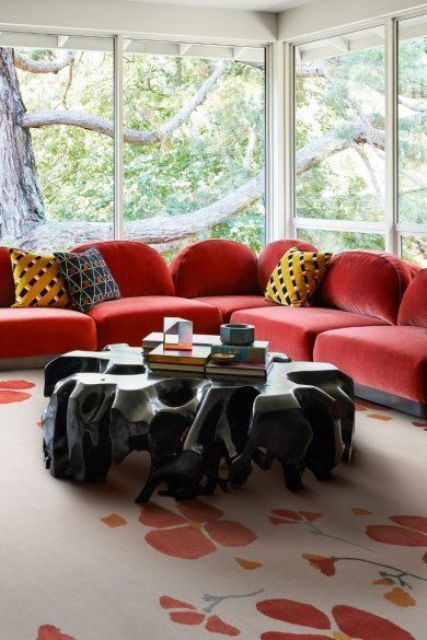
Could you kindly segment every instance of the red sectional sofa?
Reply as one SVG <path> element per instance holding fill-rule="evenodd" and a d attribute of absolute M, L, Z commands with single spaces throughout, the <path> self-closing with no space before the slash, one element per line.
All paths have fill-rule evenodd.
<path fill-rule="evenodd" d="M 334 256 L 312 306 L 304 308 L 282 307 L 264 300 L 263 292 L 270 274 L 285 251 L 296 245 L 303 249 L 313 250 L 312 245 L 296 240 L 282 240 L 269 244 L 258 258 L 245 246 L 236 242 L 218 239 L 201 241 L 185 248 L 175 257 L 169 267 L 155 250 L 138 242 L 110 241 L 75 247 L 73 251 L 82 251 L 94 245 L 101 252 L 121 290 L 122 298 L 97 305 L 86 314 L 61 309 L 10 309 L 15 297 L 8 250 L 0 247 L 0 367 L 10 367 L 19 361 L 25 366 L 40 356 L 45 360 L 52 355 L 74 349 L 97 349 L 114 342 L 127 342 L 136 346 L 148 332 L 161 330 L 164 315 L 175 315 L 191 319 L 197 333 L 216 333 L 222 321 L 248 322 L 255 325 L 257 339 L 268 339 L 272 350 L 287 352 L 294 360 L 330 361 L 354 378 L 358 395 L 427 418 L 427 272 L 390 254 L 365 251 L 344 251 Z"/>
<path fill-rule="evenodd" d="M 47 355 L 75 349 L 94 349 L 97 345 L 96 325 L 90 317 L 72 310 L 43 308 L 14 309 L 10 308 L 15 299 L 10 256 L 7 248 L 0 247 L 0 367 L 4 369 L 21 365 L 26 366 L 37 365 L 40 357 L 44 360 Z"/>
<path fill-rule="evenodd" d="M 132 345 L 140 345 L 142 337 L 153 331 L 162 330 L 164 316 L 174 316 L 183 317 L 192 321 L 196 332 L 210 334 L 218 331 L 222 318 L 218 309 L 188 297 L 177 295 L 170 271 L 165 261 L 154 249 L 141 243 L 128 241 L 109 241 L 75 247 L 73 251 L 83 251 L 94 245 L 101 253 L 120 289 L 121 299 L 99 303 L 86 314 L 95 322 L 98 336 L 98 347 L 102 348 L 108 344 L 119 342 L 127 342 Z"/>
<path fill-rule="evenodd" d="M 399 310 L 396 325 L 378 326 L 358 328 L 335 329 L 319 335 L 314 348 L 314 359 L 318 361 L 330 361 L 343 370 L 357 382 L 357 393 L 363 397 L 384 403 L 427 418 L 427 269 L 417 274 L 405 291 Z"/>

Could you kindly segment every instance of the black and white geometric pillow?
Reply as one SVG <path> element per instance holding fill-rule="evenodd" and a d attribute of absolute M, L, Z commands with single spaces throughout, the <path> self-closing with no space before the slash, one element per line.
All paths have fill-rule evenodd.
<path fill-rule="evenodd" d="M 54 254 L 59 264 L 59 270 L 66 284 L 73 307 L 84 313 L 97 304 L 104 301 L 116 299 L 121 297 L 119 288 L 101 254 L 96 248 L 91 248 L 83 253 L 66 253 L 58 252 Z"/>

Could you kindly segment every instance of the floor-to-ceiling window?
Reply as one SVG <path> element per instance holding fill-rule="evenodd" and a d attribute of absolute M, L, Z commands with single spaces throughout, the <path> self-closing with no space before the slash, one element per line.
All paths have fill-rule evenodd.
<path fill-rule="evenodd" d="M 387 31 L 384 24 L 302 43 L 294 47 L 294 199 L 292 229 L 299 237 L 332 251 L 348 248 L 390 249 L 427 267 L 427 16 L 413 16 L 396 23 L 390 22 Z M 386 47 L 391 54 L 394 50 L 395 66 L 390 65 L 391 72 L 386 73 Z M 386 103 L 393 104 L 393 96 L 396 108 L 386 111 Z"/>
<path fill-rule="evenodd" d="M 243 242 L 258 251 L 265 242 L 264 176 L 265 170 L 265 69 L 263 49 L 213 47 L 194 45 L 174 45 L 134 40 L 126 43 L 124 58 L 124 88 L 123 92 L 125 136 L 124 155 L 124 231 L 126 237 L 151 242 L 167 253 L 174 252 L 185 242 L 206 237 L 225 237 Z"/>
<path fill-rule="evenodd" d="M 362 31 L 296 47 L 295 67 L 295 219 L 298 236 L 332 251 L 356 247 L 379 249 L 384 247 L 383 235 L 372 230 L 384 220 L 385 200 L 385 142 L 384 137 L 385 93 L 384 39 L 381 34 Z"/>
<path fill-rule="evenodd" d="M 422 265 L 427 266 L 427 15 L 398 21 L 398 199 L 398 220 L 400 247 L 403 257 L 414 260 Z"/>
<path fill-rule="evenodd" d="M 121 236 L 149 243 L 170 257 L 182 244 L 200 238 L 220 236 L 242 241 L 258 251 L 265 242 L 265 48 L 158 43 L 122 38 L 120 46 L 114 47 L 114 37 L 91 37 L 5 32 L 0 34 L 0 244 L 40 251 L 64 249 L 89 240 L 106 239 Z M 119 112 L 123 113 L 123 153 L 114 154 Z M 115 112 L 114 103 L 124 106 Z M 116 170 L 123 157 L 122 171 Z"/>
<path fill-rule="evenodd" d="M 1 33 L 0 38 L 0 242 L 4 245 L 21 246 L 30 250 L 48 251 L 65 248 L 92 238 L 113 238 L 114 198 L 113 42 L 113 38 L 89 38 L 11 33 Z"/>

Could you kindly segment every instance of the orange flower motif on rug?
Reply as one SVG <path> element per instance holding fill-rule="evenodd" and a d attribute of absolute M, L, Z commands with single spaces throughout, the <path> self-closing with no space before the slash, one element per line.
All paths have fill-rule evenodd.
<path fill-rule="evenodd" d="M 288 599 L 281 598 L 257 602 L 257 610 L 267 617 L 294 625 L 298 625 L 311 630 L 315 629 L 327 632 L 319 634 L 278 631 L 269 631 L 262 633 L 261 640 L 416 640 L 413 636 L 403 629 L 387 619 L 350 606 L 339 605 L 332 608 L 332 619 L 318 608 L 309 604 Z M 333 629 L 333 621 L 337 627 Z"/>
<path fill-rule="evenodd" d="M 21 390 L 33 388 L 35 384 L 25 380 L 20 380 L 0 380 L 0 404 L 7 404 L 24 401 L 32 397 L 30 394 Z"/>
<path fill-rule="evenodd" d="M 205 629 L 211 632 L 232 637 L 240 635 L 239 629 L 225 622 L 218 615 L 209 615 L 204 611 L 199 612 L 194 606 L 186 602 L 174 599 L 168 596 L 162 596 L 160 599 L 161 608 L 174 610 L 169 613 L 171 621 L 178 624 L 195 626 L 204 623 Z"/>
<path fill-rule="evenodd" d="M 223 515 L 222 511 L 208 504 L 195 500 L 190 502 L 177 503 L 176 507 L 180 514 L 175 513 L 154 503 L 149 503 L 143 507 L 139 520 L 143 525 L 156 528 L 145 535 L 145 540 L 154 548 L 164 554 L 183 559 L 197 559 L 215 552 L 218 544 L 228 547 L 235 547 L 246 546 L 257 540 L 257 535 L 240 523 L 222 519 Z"/>
<path fill-rule="evenodd" d="M 408 607 L 416 605 L 416 601 L 409 592 L 404 590 L 406 588 L 412 590 L 411 580 L 427 582 L 427 578 L 401 569 L 397 567 L 388 565 L 364 558 L 356 557 L 343 557 L 325 556 L 303 553 L 302 557 L 309 562 L 310 566 L 319 571 L 324 575 L 330 577 L 335 575 L 337 569 L 336 564 L 340 562 L 354 562 L 373 567 L 377 570 L 380 577 L 372 581 L 373 585 L 394 586 L 392 590 L 384 594 L 383 598 L 395 605 L 401 607 Z"/>
<path fill-rule="evenodd" d="M 60 629 L 52 625 L 44 625 L 39 627 L 38 631 L 37 640 L 75 640 L 75 638 L 69 635 L 62 633 Z"/>
<path fill-rule="evenodd" d="M 389 525 L 369 525 L 366 529 L 367 535 L 375 541 L 390 545 L 416 547 L 427 547 L 427 518 L 419 516 L 396 515 L 389 518 L 399 526 Z"/>

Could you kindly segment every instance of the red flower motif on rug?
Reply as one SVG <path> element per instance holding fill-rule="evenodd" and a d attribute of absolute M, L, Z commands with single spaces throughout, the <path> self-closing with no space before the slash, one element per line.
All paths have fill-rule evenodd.
<path fill-rule="evenodd" d="M 163 553 L 174 557 L 186 559 L 196 559 L 215 552 L 217 547 L 215 543 L 228 547 L 247 546 L 257 539 L 257 535 L 240 523 L 221 519 L 224 515 L 222 511 L 208 504 L 196 500 L 189 502 L 177 503 L 176 507 L 180 514 L 175 513 L 154 503 L 150 503 L 144 506 L 139 519 L 143 525 L 156 528 L 145 535 L 146 541 L 157 550 Z"/>
<path fill-rule="evenodd" d="M 403 629 L 386 619 L 353 607 L 342 605 L 334 606 L 332 610 L 332 617 L 338 629 L 334 631 L 329 616 L 319 609 L 309 604 L 282 598 L 280 599 L 265 600 L 257 603 L 257 609 L 264 615 L 273 619 L 282 621 L 292 625 L 298 625 L 313 630 L 327 631 L 328 635 L 307 633 L 272 631 L 264 632 L 261 636 L 261 640 L 391 640 L 416 640 L 413 636 Z"/>
<path fill-rule="evenodd" d="M 412 421 L 412 425 L 413 425 L 416 427 L 421 428 L 425 431 L 427 431 L 427 422 L 423 421 Z"/>
<path fill-rule="evenodd" d="M 31 394 L 21 391 L 23 389 L 28 389 L 33 388 L 35 384 L 25 380 L 0 380 L 0 404 L 7 404 L 24 401 L 31 398 Z"/>
<path fill-rule="evenodd" d="M 37 640 L 75 640 L 75 638 L 69 635 L 62 633 L 60 629 L 52 625 L 44 625 L 40 627 L 39 626 Z"/>
<path fill-rule="evenodd" d="M 399 526 L 391 525 L 371 525 L 367 526 L 366 531 L 367 535 L 375 541 L 390 545 L 416 547 L 427 547 L 427 517 L 415 516 L 397 515 L 389 518 Z"/>
<path fill-rule="evenodd" d="M 205 627 L 208 631 L 227 636 L 236 636 L 240 635 L 240 629 L 226 623 L 218 615 L 208 615 L 204 611 L 200 612 L 191 604 L 164 595 L 160 599 L 160 605 L 165 609 L 173 609 L 169 616 L 174 623 L 186 625 L 200 625 L 205 622 Z"/>

